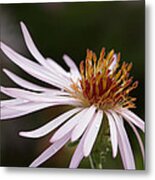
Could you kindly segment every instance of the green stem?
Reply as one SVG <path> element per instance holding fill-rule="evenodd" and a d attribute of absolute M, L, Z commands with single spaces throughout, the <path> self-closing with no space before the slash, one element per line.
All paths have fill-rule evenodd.
<path fill-rule="evenodd" d="M 98 167 L 99 169 L 103 169 L 102 163 L 99 163 Z"/>
<path fill-rule="evenodd" d="M 107 160 L 106 161 L 109 152 L 109 148 L 111 148 L 111 145 L 109 139 L 109 130 L 108 119 L 107 121 L 106 116 L 104 116 L 104 117 L 100 131 L 98 135 L 98 137 L 96 143 L 90 156 L 89 155 L 89 159 L 90 165 L 92 169 L 96 168 L 101 169 L 105 168 L 105 164 Z"/>
<path fill-rule="evenodd" d="M 91 155 L 89 155 L 89 160 L 91 168 L 92 169 L 96 168 L 94 166 L 93 160 Z"/>

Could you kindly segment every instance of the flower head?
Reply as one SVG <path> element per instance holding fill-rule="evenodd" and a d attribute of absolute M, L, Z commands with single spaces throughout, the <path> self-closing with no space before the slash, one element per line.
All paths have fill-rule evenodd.
<path fill-rule="evenodd" d="M 81 78 L 79 81 L 75 82 L 71 85 L 73 91 L 70 91 L 73 97 L 74 97 L 81 100 L 82 101 L 84 106 L 89 106 L 93 104 L 100 109 L 105 110 L 116 108 L 124 107 L 125 108 L 134 108 L 135 106 L 133 102 L 137 99 L 129 96 L 130 91 L 131 91 L 137 87 L 138 83 L 137 81 L 132 84 L 133 77 L 129 77 L 129 73 L 132 67 L 132 63 L 129 64 L 124 62 L 119 70 L 120 52 L 118 55 L 114 54 L 114 49 L 109 52 L 105 58 L 105 51 L 104 47 L 101 51 L 99 59 L 97 60 L 96 54 L 89 50 L 88 48 L 87 53 L 87 54 L 85 62 L 83 60 L 80 64 L 80 70 Z"/>
<path fill-rule="evenodd" d="M 75 63 L 69 56 L 65 55 L 62 57 L 71 70 L 68 72 L 61 67 L 53 60 L 49 58 L 44 58 L 38 50 L 33 41 L 24 23 L 21 23 L 21 27 L 27 47 L 32 55 L 38 63 L 34 62 L 19 54 L 2 42 L 1 43 L 1 49 L 9 59 L 22 69 L 27 73 L 35 78 L 53 86 L 55 88 L 49 88 L 38 85 L 28 81 L 20 77 L 6 69 L 3 70 L 9 78 L 22 88 L 11 88 L 1 87 L 1 91 L 12 99 L 1 101 L 1 119 L 4 120 L 22 116 L 45 108 L 60 105 L 70 105 L 72 108 L 36 130 L 20 132 L 21 136 L 32 138 L 38 138 L 46 135 L 57 128 L 58 128 L 50 140 L 50 146 L 36 159 L 32 162 L 31 167 L 37 167 L 51 157 L 69 141 L 73 141 L 80 140 L 70 163 L 70 168 L 77 168 L 83 158 L 88 156 L 91 152 L 101 126 L 104 117 L 106 117 L 108 121 L 110 130 L 110 137 L 113 157 L 116 157 L 119 148 L 123 163 L 125 169 L 135 169 L 135 164 L 131 146 L 123 123 L 124 119 L 131 127 L 137 138 L 141 148 L 142 154 L 144 157 L 144 149 L 142 141 L 138 132 L 135 126 L 144 131 L 144 121 L 139 118 L 139 117 L 129 110 L 129 108 L 135 108 L 134 102 L 136 98 L 130 97 L 128 93 L 137 87 L 138 83 L 137 81 L 133 83 L 133 77 L 128 76 L 133 65 L 124 62 L 120 67 L 120 53 L 115 54 L 113 49 L 106 56 L 104 47 L 101 51 L 99 59 L 97 57 L 91 50 L 87 50 L 87 55 L 85 61 L 80 62 L 80 68 L 78 69 Z"/>

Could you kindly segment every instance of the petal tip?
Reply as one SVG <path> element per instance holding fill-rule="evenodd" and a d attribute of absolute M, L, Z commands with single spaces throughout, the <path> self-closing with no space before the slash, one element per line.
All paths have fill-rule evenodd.
<path fill-rule="evenodd" d="M 20 21 L 20 24 L 21 28 L 24 28 L 25 26 L 24 22 L 22 21 Z"/>
<path fill-rule="evenodd" d="M 83 150 L 84 157 L 88 157 L 90 154 L 90 152 Z"/>
<path fill-rule="evenodd" d="M 23 132 L 19 132 L 19 134 L 18 132 L 19 136 L 25 137 L 25 133 Z"/>
<path fill-rule="evenodd" d="M 112 154 L 113 158 L 116 158 L 117 154 L 117 152 L 113 152 Z"/>
<path fill-rule="evenodd" d="M 75 137 L 76 136 L 71 136 L 71 142 L 73 142 L 77 140 Z"/>
<path fill-rule="evenodd" d="M 22 131 L 20 133 L 19 131 L 19 136 L 25 137 L 28 138 L 32 138 L 32 136 L 26 132 Z"/>
<path fill-rule="evenodd" d="M 0 42 L 0 48 L 4 51 L 3 49 L 6 47 L 5 42 L 4 44 L 1 40 Z"/>
<path fill-rule="evenodd" d="M 56 140 L 54 136 L 49 140 L 50 143 L 54 143 Z"/>

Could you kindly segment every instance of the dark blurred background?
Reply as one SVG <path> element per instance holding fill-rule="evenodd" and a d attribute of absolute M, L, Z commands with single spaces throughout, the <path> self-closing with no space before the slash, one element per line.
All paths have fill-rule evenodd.
<path fill-rule="evenodd" d="M 1 22 L 0 26 L 1 30 L 1 40 L 20 53 L 32 59 L 33 60 L 26 47 L 21 33 L 19 21 L 22 21 L 26 24 L 38 48 L 45 57 L 51 57 L 65 68 L 67 68 L 62 60 L 62 56 L 65 52 L 72 57 L 78 65 L 85 57 L 87 48 L 91 49 L 98 54 L 103 46 L 108 51 L 114 48 L 116 52 L 121 52 L 122 61 L 133 62 L 133 68 L 131 73 L 134 77 L 134 79 L 139 81 L 139 87 L 131 94 L 137 98 L 136 104 L 137 108 L 133 111 L 144 120 L 144 72 L 145 64 L 144 60 L 145 54 L 145 8 L 144 1 L 139 1 L 121 2 L 117 2 L 109 2 L 57 3 L 27 4 L 2 4 L 0 10 Z M 18 135 L 18 131 L 34 129 L 44 124 L 61 113 L 65 111 L 67 107 L 56 107 L 40 111 L 23 117 L 8 121 L 1 122 L 1 166 L 21 166 L 26 167 L 49 145 L 48 140 L 52 134 L 43 138 L 34 140 L 23 138 Z M 68 167 L 72 154 L 74 151 L 75 147 L 68 147 L 66 146 L 49 160 L 41 166 L 44 167 Z M 138 143 L 130 128 L 126 126 L 132 145 L 135 157 L 137 169 L 144 169 L 144 167 Z M 25 78 L 39 84 L 44 84 L 30 77 L 10 61 L 1 53 L 0 58 L 3 67 L 7 68 Z M 107 159 L 104 167 L 111 169 L 121 169 L 122 165 L 119 154 L 113 161 L 110 154 Z M 2 85 L 16 87 L 6 76 L 1 70 L 1 79 Z M 91 168 L 87 159 L 82 161 L 80 168 Z M 139 131 L 142 137 L 144 142 L 144 135 Z M 3 100 L 8 97 L 1 95 Z"/>

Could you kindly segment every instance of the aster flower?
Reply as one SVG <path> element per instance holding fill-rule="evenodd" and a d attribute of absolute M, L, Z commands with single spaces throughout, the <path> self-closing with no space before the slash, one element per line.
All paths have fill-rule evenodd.
<path fill-rule="evenodd" d="M 126 121 L 133 130 L 139 143 L 143 157 L 144 157 L 144 149 L 142 141 L 137 129 L 138 128 L 144 132 L 144 121 L 139 118 L 139 117 L 128 109 L 135 108 L 134 102 L 136 98 L 130 97 L 129 93 L 138 86 L 138 82 L 137 81 L 133 83 L 133 77 L 128 76 L 133 65 L 124 62 L 120 66 L 120 53 L 116 54 L 113 49 L 105 56 L 105 50 L 103 47 L 98 60 L 95 53 L 88 49 L 85 61 L 80 62 L 80 66 L 79 70 L 73 60 L 68 56 L 64 54 L 63 59 L 70 69 L 69 73 L 61 67 L 52 58 L 44 58 L 35 45 L 25 25 L 21 21 L 21 27 L 24 39 L 28 49 L 37 62 L 32 61 L 16 52 L 11 48 L 2 42 L 1 43 L 1 48 L 4 54 L 14 63 L 31 76 L 52 86 L 54 88 L 48 88 L 35 84 L 24 79 L 6 69 L 3 69 L 4 73 L 15 83 L 21 88 L 1 87 L 1 92 L 10 97 L 11 99 L 1 101 L 1 120 L 5 120 L 23 116 L 42 109 L 54 106 L 67 105 L 71 106 L 73 108 L 60 115 L 37 129 L 29 131 L 23 131 L 18 134 L 21 136 L 31 138 L 40 138 L 50 133 L 51 131 L 56 130 L 56 131 L 50 140 L 50 146 L 38 157 L 33 161 L 30 167 L 37 167 L 51 157 L 63 147 L 69 141 L 73 142 L 79 140 L 77 147 L 72 157 L 69 167 L 72 168 L 77 168 L 83 158 L 89 156 L 99 132 L 102 127 L 102 122 L 106 117 L 109 124 L 111 145 L 112 149 L 112 156 L 116 158 L 119 149 L 123 164 L 125 169 L 135 169 L 135 163 L 132 150 L 126 130 L 125 131 L 124 121 Z"/>

